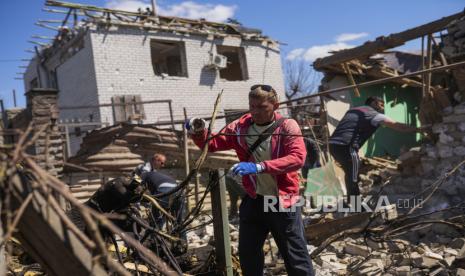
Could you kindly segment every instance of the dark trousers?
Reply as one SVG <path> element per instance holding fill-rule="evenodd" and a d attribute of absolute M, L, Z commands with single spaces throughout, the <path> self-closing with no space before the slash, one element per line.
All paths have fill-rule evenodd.
<path fill-rule="evenodd" d="M 226 188 L 228 192 L 230 200 L 230 206 L 229 217 L 231 218 L 237 216 L 238 212 L 238 208 L 237 207 L 239 199 L 245 196 L 247 194 L 246 193 L 242 185 L 243 184 L 238 183 L 232 178 L 228 176 L 225 177 L 226 183 Z"/>
<path fill-rule="evenodd" d="M 288 275 L 314 275 L 312 263 L 307 248 L 307 243 L 304 237 L 304 231 L 300 207 L 296 207 L 296 212 L 264 212 L 264 200 L 263 196 L 257 196 L 256 200 L 246 195 L 242 200 L 240 207 L 239 254 L 242 271 L 244 276 L 248 276 L 263 275 L 264 261 L 264 255 L 263 248 L 265 240 L 269 232 L 271 232 L 281 255 L 283 257 Z"/>
<path fill-rule="evenodd" d="M 176 223 L 181 224 L 185 218 L 187 209 L 187 202 L 183 194 L 179 192 L 175 193 L 175 194 L 159 198 L 159 202 L 162 207 L 172 215 L 176 218 Z M 158 229 L 162 229 L 165 223 L 165 217 L 157 208 L 153 207 L 152 210 L 155 221 L 157 225 L 156 225 Z M 158 192 L 162 194 L 170 191 L 174 188 L 159 188 Z M 187 240 L 187 236 L 184 231 L 181 235 L 181 239 Z"/>
<path fill-rule="evenodd" d="M 330 153 L 333 157 L 342 167 L 344 171 L 345 175 L 345 183 L 347 192 L 347 196 L 356 196 L 360 195 L 360 191 L 358 185 L 359 170 L 359 166 L 360 160 L 359 161 L 358 151 L 350 146 L 346 145 L 329 144 L 329 149 Z"/>

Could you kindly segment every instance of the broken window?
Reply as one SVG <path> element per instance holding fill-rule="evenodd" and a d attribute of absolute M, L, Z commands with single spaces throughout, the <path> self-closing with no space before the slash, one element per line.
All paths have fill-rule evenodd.
<path fill-rule="evenodd" d="M 234 81 L 247 80 L 248 78 L 247 66 L 246 61 L 244 47 L 237 47 L 217 45 L 216 47 L 218 55 L 219 54 L 227 57 L 227 64 L 226 68 L 219 70 L 220 74 L 220 78 L 230 81 Z"/>
<path fill-rule="evenodd" d="M 151 40 L 151 56 L 153 68 L 155 75 L 161 76 L 164 74 L 171 76 L 187 77 L 187 65 L 185 56 L 184 43 L 182 42 L 174 42 L 155 40 Z"/>
<path fill-rule="evenodd" d="M 142 124 L 142 120 L 145 119 L 145 116 L 143 104 L 141 102 L 141 96 L 137 95 L 125 95 L 121 96 L 112 96 L 113 111 L 114 119 L 115 123 L 124 122 L 130 122 L 135 121 Z"/>

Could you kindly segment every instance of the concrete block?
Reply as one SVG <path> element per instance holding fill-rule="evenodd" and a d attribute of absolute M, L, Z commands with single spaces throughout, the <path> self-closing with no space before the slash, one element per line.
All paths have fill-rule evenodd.
<path fill-rule="evenodd" d="M 461 131 L 459 132 L 464 132 L 465 130 L 465 122 L 461 122 L 457 124 L 457 130 Z"/>
<path fill-rule="evenodd" d="M 441 123 L 437 123 L 432 126 L 432 132 L 436 134 L 442 133 L 448 131 L 447 124 Z"/>
<path fill-rule="evenodd" d="M 446 133 L 443 132 L 439 134 L 439 142 L 440 142 L 444 144 L 448 144 L 454 141 L 454 138 L 451 136 L 446 134 Z"/>
<path fill-rule="evenodd" d="M 454 113 L 457 114 L 465 114 L 465 104 L 461 103 L 463 104 L 460 104 L 454 107 Z"/>
<path fill-rule="evenodd" d="M 443 259 L 442 255 L 429 251 L 425 251 L 425 254 L 424 252 L 423 256 L 439 260 L 443 260 Z"/>
<path fill-rule="evenodd" d="M 433 258 L 425 256 L 421 256 L 413 259 L 413 264 L 414 262 L 415 266 L 422 268 L 431 268 L 435 266 L 439 265 L 440 260 Z"/>
<path fill-rule="evenodd" d="M 465 156 L 465 146 L 457 146 L 459 147 L 455 147 L 454 152 L 455 155 L 458 156 Z"/>
<path fill-rule="evenodd" d="M 451 115 L 443 117 L 443 122 L 448 123 L 457 123 L 465 121 L 465 114 L 455 114 Z"/>
<path fill-rule="evenodd" d="M 437 146 L 438 152 L 439 157 L 444 158 L 448 158 L 453 156 L 453 151 L 452 147 L 444 145 Z"/>
<path fill-rule="evenodd" d="M 427 173 L 428 172 L 434 171 L 435 167 L 436 167 L 437 163 L 438 162 L 436 158 L 428 157 L 422 157 L 421 160 L 421 165 L 423 172 Z M 437 156 L 439 156 L 438 152 L 437 154 L 436 152 Z"/>
<path fill-rule="evenodd" d="M 426 155 L 431 158 L 438 158 L 438 152 L 436 147 L 430 146 L 425 148 Z"/>

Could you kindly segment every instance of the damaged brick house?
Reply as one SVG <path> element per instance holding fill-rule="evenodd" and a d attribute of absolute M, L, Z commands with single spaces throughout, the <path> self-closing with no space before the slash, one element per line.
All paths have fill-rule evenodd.
<path fill-rule="evenodd" d="M 24 75 L 25 92 L 35 87 L 51 87 L 59 90 L 60 119 L 65 122 L 94 122 L 111 125 L 118 122 L 155 123 L 167 123 L 171 120 L 183 120 L 183 106 L 189 116 L 210 116 L 217 93 L 224 89 L 220 110 L 224 113 L 247 109 L 247 92 L 250 86 L 257 83 L 267 83 L 275 87 L 284 99 L 284 91 L 279 46 L 278 42 L 263 35 L 260 30 L 248 28 L 235 24 L 227 24 L 171 17 L 157 16 L 47 0 L 46 5 L 69 9 L 65 21 L 74 14 L 75 22 L 68 22 L 72 27 L 61 27 L 52 45 L 40 49 L 30 63 Z M 80 132 L 90 127 L 71 130 L 70 147 L 73 154 L 78 150 L 81 141 Z"/>
<path fill-rule="evenodd" d="M 459 30 L 463 27 L 463 11 L 447 17 L 401 32 L 379 37 L 374 41 L 369 41 L 360 46 L 350 49 L 337 52 L 330 56 L 316 60 L 314 64 L 315 69 L 325 74 L 321 84 L 321 89 L 325 90 L 392 77 L 400 76 L 425 69 L 442 66 L 463 60 L 463 35 Z M 449 72 L 443 71 L 409 76 L 378 84 L 333 93 L 328 97 L 321 97 L 327 111 L 324 115 L 324 119 L 327 123 L 327 130 L 330 135 L 339 121 L 348 109 L 354 106 L 362 105 L 368 96 L 378 96 L 386 100 L 385 113 L 394 120 L 415 126 L 437 123 L 441 121 L 444 112 L 450 112 L 453 106 L 464 100 L 465 91 L 461 77 L 463 73 L 463 69 L 459 67 Z M 361 151 L 365 156 L 389 156 L 395 158 L 412 147 L 418 146 L 421 138 L 419 134 L 399 134 L 389 129 L 380 129 L 366 144 Z M 404 52 L 394 48 L 404 44 L 408 41 L 423 38 L 423 47 L 419 46 L 422 50 L 414 52 Z"/>
<path fill-rule="evenodd" d="M 393 171 L 393 177 L 383 191 L 394 202 L 399 198 L 414 198 L 421 191 L 436 191 L 428 205 L 428 211 L 463 203 L 463 196 L 465 192 L 465 170 L 463 165 L 465 160 L 465 70 L 463 63 L 465 59 L 465 13 L 461 12 L 402 32 L 381 37 L 354 48 L 337 52 L 330 56 L 315 61 L 314 67 L 325 74 L 322 84 L 324 90 L 354 85 L 356 89 L 349 89 L 322 97 L 326 113 L 322 115 L 326 121 L 327 133 L 331 133 L 346 111 L 353 106 L 361 105 L 368 96 L 375 95 L 385 99 L 386 114 L 398 121 L 413 125 L 432 125 L 430 133 L 420 139 L 417 135 L 398 134 L 381 128 L 360 152 L 368 156 L 382 157 L 389 156 L 397 161 L 398 171 Z M 422 37 L 426 45 L 420 53 L 408 53 L 396 51 L 391 49 L 402 45 L 407 41 Z M 381 187 L 372 187 L 374 179 L 361 179 L 362 191 L 377 193 Z M 355 85 L 394 77 L 393 81 L 381 81 L 380 84 L 359 87 Z M 433 69 L 455 65 L 452 69 L 436 71 Z M 423 69 L 435 71 L 422 74 L 413 74 Z"/>

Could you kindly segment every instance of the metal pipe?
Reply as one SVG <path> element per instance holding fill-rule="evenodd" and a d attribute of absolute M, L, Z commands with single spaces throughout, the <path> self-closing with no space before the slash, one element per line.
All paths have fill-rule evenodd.
<path fill-rule="evenodd" d="M 14 88 L 13 91 L 13 95 L 14 107 L 17 107 L 16 94 L 16 92 Z M 2 113 L 3 111 L 3 105 L 2 107 Z"/>
<path fill-rule="evenodd" d="M 117 104 L 118 103 L 112 103 L 95 105 L 75 106 L 65 106 L 59 108 L 62 110 L 66 110 L 81 109 L 92 108 L 105 107 L 118 106 L 122 106 L 138 104 L 142 104 L 159 103 L 171 103 L 171 100 L 152 100 L 148 101 L 138 101 L 134 102 Z"/>
<path fill-rule="evenodd" d="M 3 127 L 2 129 L 6 129 L 7 127 L 7 118 L 6 113 L 4 107 L 4 103 L 3 99 L 0 99 L 0 105 L 2 117 L 2 121 Z"/>
<path fill-rule="evenodd" d="M 185 126 L 185 124 L 182 125 L 183 133 L 183 139 L 184 153 L 185 169 L 186 177 L 188 176 L 190 171 L 189 160 L 188 140 L 188 135 L 187 130 Z M 187 205 L 187 209 L 189 213 L 190 210 L 189 197 L 186 189 L 184 192 L 186 199 Z M 187 120 L 187 114 L 185 106 L 183 109 L 184 115 L 185 120 Z"/>
<path fill-rule="evenodd" d="M 169 106 L 170 118 L 173 132 L 175 130 L 174 117 L 173 115 L 172 102 L 170 99 L 168 103 Z"/>
<path fill-rule="evenodd" d="M 427 39 L 427 44 L 426 69 L 430 69 L 432 64 L 432 35 L 430 34 Z M 432 99 L 431 86 L 431 72 L 429 72 L 425 74 L 425 94 L 422 96 L 426 97 L 431 96 Z"/>
<path fill-rule="evenodd" d="M 71 149 L 70 140 L 69 129 L 67 125 L 65 125 L 65 135 L 66 143 L 67 153 L 66 160 L 68 160 L 71 156 Z"/>

